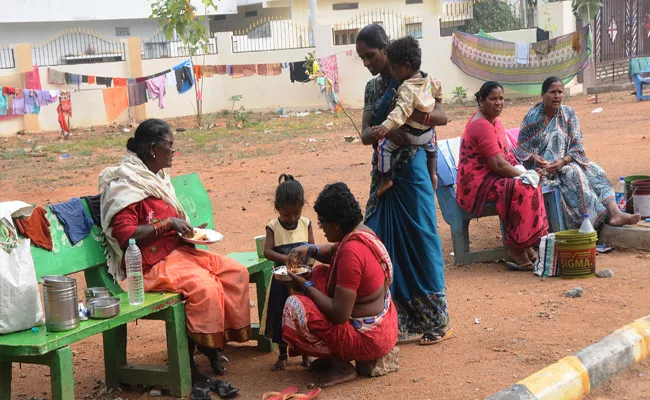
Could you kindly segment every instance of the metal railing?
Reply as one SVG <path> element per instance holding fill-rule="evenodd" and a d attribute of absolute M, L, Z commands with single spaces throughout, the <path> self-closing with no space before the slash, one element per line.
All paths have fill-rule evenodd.
<path fill-rule="evenodd" d="M 440 30 L 441 36 L 451 36 L 454 30 L 458 30 L 468 33 L 475 34 L 482 30 L 486 32 L 496 32 L 532 28 L 536 27 L 537 1 L 533 0 L 443 0 L 440 22 Z"/>
<path fill-rule="evenodd" d="M 422 29 L 422 18 L 406 16 L 392 9 L 369 9 L 358 14 L 345 22 L 333 25 L 332 29 L 333 41 L 334 45 L 347 45 L 356 43 L 356 37 L 360 29 L 370 24 L 376 23 L 382 26 L 390 39 L 394 39 L 408 35 L 410 35 L 418 39 L 423 38 Z"/>
<path fill-rule="evenodd" d="M 141 49 L 142 59 L 155 59 L 181 57 L 189 57 L 191 54 L 190 47 L 185 45 L 181 37 L 175 32 L 170 41 L 160 28 L 150 38 L 141 41 Z M 217 54 L 218 52 L 216 36 L 209 39 L 206 52 L 200 47 L 195 55 Z"/>
<path fill-rule="evenodd" d="M 0 69 L 8 69 L 15 68 L 15 60 L 13 48 L 0 46 Z"/>
<path fill-rule="evenodd" d="M 314 47 L 314 40 L 313 33 L 308 26 L 302 24 L 291 20 L 282 20 L 278 18 L 269 18 L 267 17 L 256 22 L 246 30 L 233 32 L 232 41 L 232 49 L 233 53 L 253 52 L 279 50 L 309 48 Z"/>
<path fill-rule="evenodd" d="M 115 39 L 109 39 L 98 33 L 82 28 L 71 28 L 57 33 L 47 41 L 39 45 L 32 46 L 32 56 L 34 65 L 45 66 L 52 66 L 70 64 L 78 64 L 112 62 L 125 61 L 126 57 L 125 44 Z"/>

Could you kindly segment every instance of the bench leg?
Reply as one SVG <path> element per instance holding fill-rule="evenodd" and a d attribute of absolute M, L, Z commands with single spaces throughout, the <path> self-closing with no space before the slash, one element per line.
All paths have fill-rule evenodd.
<path fill-rule="evenodd" d="M 0 399 L 11 399 L 11 394 L 12 372 L 12 362 L 0 360 Z"/>
<path fill-rule="evenodd" d="M 184 307 L 184 303 L 179 303 L 165 310 L 167 316 L 165 319 L 167 342 L 169 377 L 170 380 L 168 388 L 171 396 L 176 397 L 183 397 L 189 395 L 191 391 L 190 361 L 187 336 Z"/>
<path fill-rule="evenodd" d="M 258 307 L 258 315 L 261 323 L 263 311 L 265 305 L 267 292 L 269 289 L 269 283 L 272 278 L 272 268 L 268 268 L 257 274 L 255 282 L 256 283 Z M 259 351 L 270 352 L 272 351 L 272 345 L 270 340 L 258 333 L 257 338 L 258 344 L 257 348 Z"/>
<path fill-rule="evenodd" d="M 48 353 L 49 362 L 51 379 L 52 400 L 74 400 L 74 383 L 73 362 L 72 351 L 70 347 L 67 346 Z"/>
<path fill-rule="evenodd" d="M 464 220 L 460 219 L 450 226 L 451 227 L 452 241 L 454 252 L 454 259 L 456 264 L 464 264 L 468 262 L 467 255 L 470 251 L 469 236 L 469 220 Z"/>
<path fill-rule="evenodd" d="M 127 347 L 127 325 L 121 325 L 103 333 L 103 342 L 106 382 L 107 388 L 118 389 L 118 369 L 126 365 L 127 359 L 127 355 L 126 351 Z"/>

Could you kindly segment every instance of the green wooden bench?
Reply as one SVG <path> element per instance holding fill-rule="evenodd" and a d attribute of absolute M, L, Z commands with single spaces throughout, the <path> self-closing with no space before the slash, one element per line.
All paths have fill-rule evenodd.
<path fill-rule="evenodd" d="M 189 358 L 185 320 L 184 304 L 181 295 L 170 293 L 146 293 L 144 305 L 129 306 L 127 294 L 116 284 L 108 273 L 103 250 L 100 244 L 101 236 L 99 227 L 94 227 L 90 235 L 75 246 L 71 245 L 58 219 L 47 209 L 54 246 L 53 253 L 32 245 L 32 254 L 38 279 L 46 275 L 67 275 L 83 271 L 88 287 L 103 286 L 109 288 L 112 294 L 121 299 L 121 310 L 119 315 L 111 319 L 82 321 L 77 329 L 61 332 L 48 332 L 43 325 L 36 333 L 30 330 L 0 336 L 0 399 L 11 399 L 12 362 L 50 366 L 52 400 L 75 400 L 72 351 L 69 345 L 96 334 L 103 333 L 106 382 L 108 388 L 117 388 L 119 383 L 151 385 L 167 388 L 173 397 L 187 396 L 191 390 Z M 168 362 L 167 366 L 138 365 L 127 362 L 127 323 L 139 319 L 161 320 L 165 322 L 167 342 Z M 213 229 L 212 206 L 208 195 L 196 174 L 189 174 L 172 179 L 179 200 L 187 212 L 194 227 L 207 222 L 209 227 Z M 258 258 L 255 252 L 228 255 L 247 267 L 250 275 L 250 281 L 256 283 L 260 319 L 264 305 L 267 287 L 272 273 L 272 262 Z M 253 339 L 258 339 L 258 350 L 271 351 L 271 343 L 259 335 L 259 324 L 253 325 Z"/>

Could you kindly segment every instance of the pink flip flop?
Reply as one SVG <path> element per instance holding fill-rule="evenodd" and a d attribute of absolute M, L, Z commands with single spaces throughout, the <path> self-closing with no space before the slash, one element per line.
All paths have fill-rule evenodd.
<path fill-rule="evenodd" d="M 289 396 L 296 394 L 299 390 L 298 388 L 293 386 L 289 386 L 281 391 L 282 392 L 268 392 L 263 394 L 262 400 L 282 400 L 286 398 Z"/>

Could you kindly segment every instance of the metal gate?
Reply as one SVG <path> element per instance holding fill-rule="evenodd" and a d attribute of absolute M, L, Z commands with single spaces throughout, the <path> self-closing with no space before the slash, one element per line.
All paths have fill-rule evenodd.
<path fill-rule="evenodd" d="M 601 82 L 619 83 L 627 81 L 627 71 L 630 58 L 646 56 L 650 56 L 650 0 L 604 0 L 602 8 L 598 11 L 594 23 L 594 40 L 595 44 L 594 55 L 596 63 L 596 77 Z"/>

